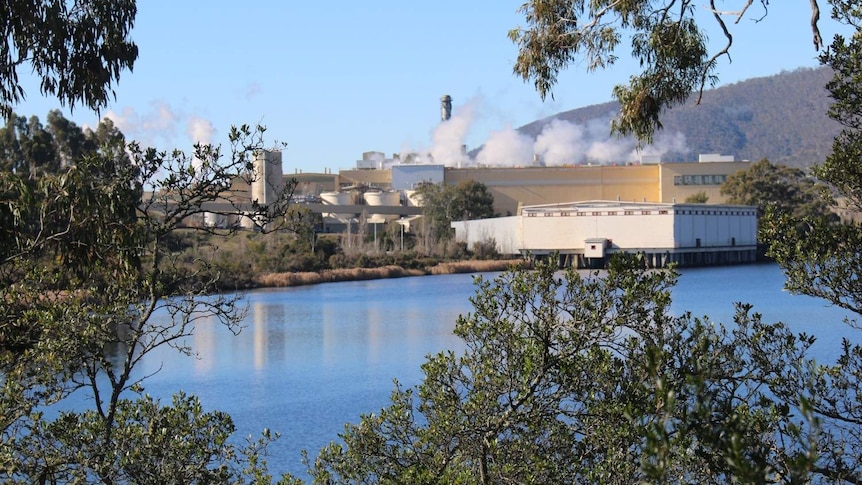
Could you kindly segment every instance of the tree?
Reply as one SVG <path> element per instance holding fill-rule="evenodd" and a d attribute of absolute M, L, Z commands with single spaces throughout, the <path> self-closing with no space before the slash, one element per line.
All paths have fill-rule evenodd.
<path fill-rule="evenodd" d="M 102 146 L 104 142 L 110 142 L 121 148 L 125 148 L 125 138 L 117 131 L 120 139 L 109 140 L 106 136 L 105 140 L 89 140 L 85 132 L 74 123 L 64 117 L 59 110 L 53 110 L 48 113 L 46 121 L 48 125 L 48 129 L 53 137 L 54 146 L 60 166 L 67 166 L 78 160 L 85 154 L 93 151 Z M 113 123 L 108 119 L 102 119 L 99 124 L 97 131 L 109 130 L 113 128 Z"/>
<path fill-rule="evenodd" d="M 30 177 L 35 177 L 42 172 L 55 172 L 58 168 L 56 152 L 52 143 L 52 138 L 50 133 L 46 131 L 37 116 L 33 116 L 28 119 L 20 116 L 17 120 L 17 127 L 20 139 L 20 146 L 22 154 L 27 163 L 27 167 Z"/>
<path fill-rule="evenodd" d="M 769 255 L 777 260 L 787 276 L 786 287 L 789 291 L 813 296 L 855 313 L 858 317 L 845 323 L 859 331 L 858 315 L 862 315 L 862 290 L 859 285 L 859 275 L 862 270 L 860 251 L 862 247 L 862 227 L 858 224 L 833 224 L 821 217 L 796 218 L 786 214 L 769 212 L 760 230 L 770 238 Z M 862 173 L 859 168 L 862 140 L 859 97 L 862 77 L 862 14 L 854 1 L 832 1 L 833 18 L 854 28 L 854 34 L 848 39 L 838 35 L 821 58 L 821 62 L 833 69 L 835 77 L 826 85 L 834 102 L 828 114 L 845 128 L 834 141 L 832 154 L 812 171 L 815 176 L 834 187 L 849 207 L 859 210 L 862 206 Z M 832 420 L 835 428 L 844 430 L 819 439 L 820 448 L 829 459 L 822 460 L 831 465 L 824 474 L 836 481 L 855 483 L 862 481 L 862 464 L 858 458 L 862 452 L 862 437 L 859 432 L 859 425 L 862 421 L 862 405 L 858 392 L 862 383 L 862 347 L 845 339 L 841 354 L 819 379 L 810 398 L 811 407 L 816 416 L 825 416 Z M 793 230 L 801 225 L 804 233 L 796 238 Z"/>
<path fill-rule="evenodd" d="M 837 218 L 830 210 L 830 205 L 834 203 L 831 193 L 825 185 L 818 183 L 812 176 L 807 176 L 803 170 L 770 163 L 767 159 L 763 159 L 753 164 L 747 169 L 728 176 L 720 189 L 721 194 L 728 197 L 727 202 L 733 204 L 758 206 L 760 216 L 764 215 L 767 206 L 773 206 L 775 210 L 800 218 L 811 216 L 829 216 Z"/>
<path fill-rule="evenodd" d="M 258 177 L 251 162 L 255 151 L 262 149 L 262 130 L 244 126 L 230 131 L 231 149 L 226 161 L 219 147 L 197 144 L 193 156 L 180 151 L 166 153 L 129 144 L 127 153 L 107 150 L 91 153 L 57 173 L 40 173 L 33 177 L 7 172 L 0 174 L 0 368 L 0 472 L 7 483 L 163 483 L 260 482 L 268 479 L 260 454 L 273 437 L 267 431 L 244 447 L 227 440 L 234 428 L 229 416 L 216 412 L 203 412 L 197 399 L 178 394 L 170 404 L 153 400 L 145 394 L 146 381 L 133 374 L 138 363 L 157 347 L 170 346 L 184 353 L 191 353 L 185 342 L 199 317 L 212 317 L 236 332 L 243 313 L 237 296 L 222 296 L 215 285 L 218 275 L 208 261 L 197 261 L 191 274 L 180 268 L 167 242 L 171 233 L 208 209 L 243 217 L 267 230 L 279 227 L 294 185 L 290 184 L 277 201 L 265 207 L 256 201 L 225 198 L 235 177 L 253 181 Z M 91 410 L 64 411 L 55 419 L 45 419 L 43 410 L 75 392 L 88 392 L 94 401 Z M 217 234 L 232 234 L 236 228 L 199 228 Z"/>
<path fill-rule="evenodd" d="M 450 239 L 451 233 L 450 222 L 493 217 L 493 196 L 484 184 L 471 180 L 465 180 L 455 185 L 437 184 L 427 184 L 417 188 L 417 193 L 421 198 L 423 206 L 423 214 L 435 239 L 439 240 Z"/>
<path fill-rule="evenodd" d="M 774 239 L 769 251 L 783 267 L 788 277 L 787 286 L 791 291 L 816 296 L 858 314 L 862 314 L 862 292 L 858 284 L 858 276 L 862 270 L 859 250 L 862 246 L 862 228 L 857 224 L 831 224 L 821 218 L 809 217 L 801 220 L 779 213 L 770 213 L 764 222 L 765 232 Z M 855 27 L 855 32 L 848 40 L 838 35 L 820 60 L 834 70 L 834 78 L 826 85 L 834 101 L 829 115 L 845 127 L 833 143 L 833 151 L 824 163 L 813 169 L 815 176 L 834 187 L 850 208 L 862 210 L 862 172 L 858 166 L 862 155 L 862 109 L 859 99 L 862 76 L 862 31 L 860 27 L 860 13 L 854 2 L 833 1 L 833 17 Z M 785 230 L 801 223 L 805 225 L 804 237 L 796 238 Z"/>
<path fill-rule="evenodd" d="M 715 84 L 718 61 L 724 56 L 728 56 L 734 40 L 725 17 L 737 22 L 750 15 L 758 19 L 767 13 L 768 1 L 739 0 L 735 9 L 717 5 L 715 0 L 708 2 L 714 20 L 727 42 L 716 52 L 708 52 L 705 28 L 697 23 L 696 12 L 702 5 L 692 0 L 585 1 L 581 0 L 529 0 L 521 8 L 527 27 L 510 30 L 509 35 L 519 51 L 514 67 L 515 74 L 525 80 L 533 82 L 542 99 L 551 94 L 559 73 L 572 64 L 585 66 L 588 72 L 613 66 L 625 35 L 629 38 L 632 56 L 644 70 L 631 78 L 629 84 L 613 87 L 613 96 L 621 105 L 620 112 L 612 124 L 612 130 L 624 135 L 633 134 L 641 141 L 650 142 L 657 129 L 661 129 L 660 114 L 666 109 L 684 103 L 691 95 Z M 817 0 L 812 0 L 811 30 L 815 49 L 819 49 L 822 44 L 818 26 L 819 8 Z M 751 12 L 754 4 L 760 4 L 762 11 Z M 840 0 L 831 4 L 846 3 Z"/>
<path fill-rule="evenodd" d="M 670 312 L 670 289 L 677 279 L 673 270 L 647 271 L 639 256 L 614 257 L 606 274 L 582 275 L 569 268 L 561 278 L 555 265 L 541 262 L 535 271 L 509 271 L 489 282 L 480 278 L 471 313 L 458 319 L 455 331 L 464 341 L 464 353 L 445 351 L 429 357 L 423 366 L 424 380 L 414 389 L 395 386 L 390 405 L 345 428 L 343 443 L 331 443 L 312 462 L 314 483 L 621 483 L 803 483 L 812 477 L 812 470 L 831 466 L 813 448 L 818 433 L 831 434 L 813 419 L 806 400 L 795 398 L 821 374 L 805 357 L 813 338 L 793 335 L 781 324 L 764 324 L 749 306 L 739 305 L 735 322 L 730 327 Z"/>
<path fill-rule="evenodd" d="M 138 55 L 138 48 L 129 38 L 136 14 L 136 2 L 132 0 L 16 0 L 3 2 L 0 6 L 0 26 L 5 43 L 0 55 L 0 115 L 8 117 L 14 105 L 27 95 L 19 81 L 19 69 L 29 68 L 40 80 L 41 94 L 57 96 L 62 104 L 72 107 L 80 104 L 96 111 L 105 107 L 113 93 L 113 84 L 119 81 L 122 70 L 131 70 Z"/>
<path fill-rule="evenodd" d="M 23 158 L 15 124 L 17 117 L 13 115 L 6 119 L 5 125 L 0 130 L 0 172 L 11 172 L 21 170 Z"/>
<path fill-rule="evenodd" d="M 529 28 L 509 33 L 521 50 L 514 71 L 526 80 L 533 80 L 542 97 L 550 93 L 559 72 L 571 63 L 583 61 L 589 70 L 610 66 L 623 33 L 632 32 L 632 54 L 645 69 L 626 86 L 613 89 L 622 109 L 612 128 L 619 133 L 632 134 L 647 142 L 660 127 L 660 113 L 714 82 L 715 60 L 729 52 L 732 38 L 714 2 L 710 2 L 714 17 L 729 42 L 709 58 L 705 53 L 702 31 L 693 18 L 693 1 L 592 2 L 556 0 L 528 2 L 523 8 Z M 845 340 L 842 353 L 834 364 L 807 363 L 802 369 L 782 365 L 794 379 L 762 380 L 754 374 L 744 382 L 778 385 L 772 392 L 774 411 L 796 407 L 801 420 L 780 425 L 777 443 L 795 442 L 794 447 L 779 449 L 778 462 L 792 467 L 768 476 L 745 475 L 740 481 L 763 481 L 862 483 L 862 436 L 859 432 L 862 415 L 859 396 L 862 348 Z M 817 296 L 860 315 L 862 311 L 862 293 L 858 285 L 861 268 L 862 229 L 856 224 L 834 224 L 829 217 L 808 212 L 807 216 L 773 207 L 766 211 L 759 235 L 769 241 L 768 253 L 778 261 L 787 276 L 786 288 L 793 292 Z M 859 93 L 862 68 L 859 3 L 846 0 L 830 0 L 833 20 L 850 26 L 854 33 L 849 40 L 837 35 L 820 60 L 835 71 L 835 77 L 827 87 L 836 101 L 829 115 L 847 127 L 834 142 L 833 154 L 813 171 L 814 176 L 831 186 L 855 208 L 861 208 L 862 192 Z M 811 0 L 814 48 L 821 48 L 818 1 Z M 759 454 L 757 469 L 782 470 L 771 462 L 770 455 Z M 705 421 L 718 431 L 748 414 L 743 408 L 730 422 Z M 745 1 L 733 15 L 740 20 L 754 2 Z M 755 363 L 759 354 L 745 350 L 742 362 Z M 681 438 L 685 434 L 668 434 L 660 428 L 657 437 Z M 724 456 L 728 464 L 739 463 L 734 452 Z M 701 367 L 697 365 L 689 375 L 700 381 Z M 706 401 L 711 412 L 719 411 L 710 399 Z M 852 328 L 859 329 L 857 320 L 847 321 Z M 785 433 L 789 433 L 795 438 L 787 441 Z M 657 454 L 663 459 L 674 456 Z"/>
<path fill-rule="evenodd" d="M 32 115 L 29 119 L 13 115 L 8 119 L 5 127 L 0 129 L 0 170 L 21 173 L 29 173 L 34 177 L 41 173 L 56 173 L 62 168 L 66 168 L 85 157 L 100 153 L 110 153 L 111 157 L 128 159 L 125 137 L 108 118 L 101 120 L 95 131 L 89 129 L 83 130 L 74 123 L 66 119 L 59 110 L 52 110 L 47 117 L 47 126 L 43 126 L 38 117 Z"/>

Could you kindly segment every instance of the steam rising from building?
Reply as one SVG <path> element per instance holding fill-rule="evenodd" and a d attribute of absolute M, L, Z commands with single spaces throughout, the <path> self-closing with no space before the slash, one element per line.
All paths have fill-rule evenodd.
<path fill-rule="evenodd" d="M 492 132 L 491 133 L 483 148 L 478 154 L 475 161 L 480 166 L 520 166 L 529 165 L 533 157 L 533 139 L 511 128 Z"/>
<path fill-rule="evenodd" d="M 500 132 L 493 132 L 477 156 L 475 161 L 482 166 L 521 166 L 537 164 L 549 166 L 592 164 L 637 163 L 645 156 L 658 157 L 671 153 L 687 153 L 685 138 L 682 133 L 658 132 L 653 143 L 638 149 L 635 139 L 616 137 L 610 134 L 611 113 L 606 117 L 594 119 L 584 124 L 576 124 L 565 120 L 555 119 L 551 120 L 534 139 L 514 130 L 507 130 L 518 133 L 505 135 Z"/>
<path fill-rule="evenodd" d="M 545 166 L 621 164 L 639 163 L 643 160 L 659 160 L 667 154 L 689 153 L 684 135 L 679 132 L 658 132 L 653 143 L 639 148 L 633 137 L 622 138 L 610 135 L 610 123 L 614 113 L 579 124 L 556 118 L 549 121 L 535 138 L 509 127 L 491 132 L 479 151 L 472 158 L 467 152 L 466 140 L 474 121 L 478 118 L 479 100 L 473 99 L 452 111 L 452 97 L 444 94 L 441 98 L 441 121 L 431 132 L 431 148 L 402 147 L 401 153 L 387 159 L 381 152 L 375 166 L 385 169 L 397 164 L 435 164 L 450 167 L 468 167 L 475 166 L 490 167 Z"/>

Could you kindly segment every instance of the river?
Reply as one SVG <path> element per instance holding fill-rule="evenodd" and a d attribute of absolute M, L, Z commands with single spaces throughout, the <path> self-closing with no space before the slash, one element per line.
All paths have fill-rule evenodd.
<path fill-rule="evenodd" d="M 446 349 L 461 350 L 462 344 L 452 333 L 457 316 L 471 310 L 468 298 L 474 294 L 473 275 L 463 274 L 333 283 L 283 289 L 255 290 L 246 295 L 249 310 L 244 330 L 236 337 L 213 321 L 198 324 L 191 343 L 199 355 L 196 359 L 182 356 L 168 348 L 150 355 L 138 370 L 138 376 L 156 372 L 143 383 L 147 392 L 168 401 L 171 394 L 179 390 L 199 396 L 207 409 L 218 409 L 232 414 L 240 436 L 257 435 L 265 427 L 281 433 L 282 437 L 271 446 L 268 460 L 273 473 L 290 472 L 305 475 L 299 452 L 305 448 L 313 458 L 320 447 L 337 438 L 345 422 L 357 422 L 361 413 L 374 412 L 386 404 L 395 378 L 410 386 L 421 380 L 420 366 L 427 354 Z M 851 332 L 841 323 L 845 313 L 813 298 L 790 295 L 782 290 L 783 276 L 776 265 L 750 265 L 682 270 L 678 286 L 673 290 L 673 313 L 690 311 L 696 316 L 709 315 L 713 321 L 732 322 L 735 302 L 748 302 L 769 321 L 783 321 L 796 330 L 819 336 L 815 349 L 819 359 L 832 359 L 842 336 Z"/>

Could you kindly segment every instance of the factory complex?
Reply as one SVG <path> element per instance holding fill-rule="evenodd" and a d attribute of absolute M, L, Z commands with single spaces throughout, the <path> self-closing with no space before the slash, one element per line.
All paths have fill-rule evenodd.
<path fill-rule="evenodd" d="M 385 168 L 378 166 L 382 153 L 366 152 L 355 168 L 338 172 L 281 174 L 281 152 L 267 151 L 256 157 L 255 168 L 262 176 L 250 185 L 239 180 L 232 189 L 237 193 L 249 193 L 262 204 L 271 203 L 290 177 L 297 182 L 292 201 L 322 215 L 323 232 L 353 231 L 360 223 L 374 225 L 398 222 L 409 232 L 423 211 L 414 191 L 420 184 L 435 183 L 455 184 L 469 179 L 484 184 L 494 197 L 495 218 L 452 223 L 456 239 L 469 244 L 494 241 L 500 254 L 560 255 L 561 263 L 585 267 L 601 266 L 609 255 L 619 251 L 644 253 L 650 266 L 660 267 L 672 262 L 684 266 L 752 262 L 756 257 L 757 210 L 753 207 L 720 205 L 724 200 L 718 189 L 728 176 L 749 167 L 749 162 L 739 162 L 715 155 L 701 156 L 697 162 L 681 163 L 643 162 L 638 164 L 570 166 L 478 167 L 459 168 L 432 164 L 394 163 Z M 683 203 L 688 197 L 701 193 L 707 195 L 709 204 Z M 207 225 L 231 223 L 243 225 L 241 221 L 223 221 L 213 214 L 204 217 Z"/>
<path fill-rule="evenodd" d="M 456 184 L 463 181 L 471 180 L 484 184 L 494 197 L 494 212 L 502 216 L 515 215 L 522 206 L 562 203 L 590 200 L 619 200 L 623 201 L 673 203 L 703 192 L 711 204 L 723 203 L 725 199 L 720 193 L 720 187 L 729 175 L 748 168 L 751 163 L 733 161 L 732 157 L 713 155 L 702 155 L 697 162 L 683 163 L 667 163 L 649 160 L 636 164 L 602 165 L 544 166 L 532 164 L 516 167 L 450 167 L 442 165 L 395 163 L 384 169 L 380 152 L 366 152 L 355 168 L 334 173 L 315 174 L 297 173 L 289 175 L 298 181 L 296 194 L 312 199 L 316 196 L 355 190 L 392 191 L 401 193 L 402 205 L 412 205 L 409 196 L 416 187 L 424 183 Z M 396 155 L 386 161 L 399 161 Z"/>
<path fill-rule="evenodd" d="M 493 242 L 501 255 L 560 255 L 561 263 L 585 267 L 601 267 L 614 252 L 636 252 L 644 254 L 649 266 L 660 267 L 673 262 L 684 266 L 751 262 L 756 259 L 757 208 L 727 205 L 719 189 L 729 176 L 748 168 L 751 163 L 718 154 L 700 155 L 696 161 L 667 163 L 656 156 L 641 156 L 638 162 L 545 164 L 537 151 L 532 160 L 501 166 L 470 159 L 464 144 L 442 155 L 429 153 L 386 154 L 374 151 L 364 152 L 353 168 L 332 172 L 283 174 L 281 151 L 264 149 L 255 155 L 251 177 L 235 179 L 223 200 L 209 203 L 201 220 L 190 222 L 210 226 L 237 226 L 252 229 L 260 226 L 251 211 L 230 211 L 244 204 L 254 207 L 282 204 L 285 187 L 293 187 L 291 202 L 320 215 L 323 224 L 315 231 L 346 234 L 372 226 L 375 236 L 380 225 L 399 223 L 403 232 L 411 232 L 423 215 L 422 200 L 415 190 L 425 184 L 456 185 L 470 180 L 484 185 L 494 198 L 492 219 L 452 222 L 456 240 L 472 245 Z M 441 123 L 447 123 L 451 116 L 451 96 L 441 97 Z M 694 197 L 709 202 L 705 204 L 684 203 Z"/>

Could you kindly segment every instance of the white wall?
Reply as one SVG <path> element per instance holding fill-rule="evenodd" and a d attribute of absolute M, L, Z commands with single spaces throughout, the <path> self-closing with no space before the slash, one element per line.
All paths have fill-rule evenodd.
<path fill-rule="evenodd" d="M 609 249 L 641 250 L 697 248 L 699 239 L 701 248 L 756 245 L 757 218 L 755 208 L 738 206 L 698 205 L 618 207 L 590 207 L 546 209 L 536 206 L 532 211 L 525 208 L 524 215 L 453 223 L 457 239 L 469 244 L 494 238 L 501 253 L 513 254 L 523 251 L 582 251 L 586 239 L 601 238 L 609 240 Z"/>
<path fill-rule="evenodd" d="M 539 213 L 534 216 L 523 216 L 523 236 L 524 248 L 532 250 L 563 250 L 582 249 L 585 239 L 604 238 L 610 240 L 611 247 L 634 248 L 673 247 L 673 214 L 658 214 L 658 210 L 651 210 L 649 215 L 641 214 L 641 211 L 612 211 L 615 215 L 607 215 L 608 210 L 602 210 L 600 215 L 593 216 L 590 210 L 585 213 L 570 212 L 568 216 L 562 216 L 557 213 L 549 216 Z"/>
<path fill-rule="evenodd" d="M 677 248 L 689 248 L 697 246 L 697 239 L 701 239 L 701 247 L 718 247 L 731 246 L 735 240 L 735 246 L 745 246 L 756 245 L 757 220 L 755 209 L 746 207 L 730 206 L 681 206 L 677 211 L 675 232 Z"/>
<path fill-rule="evenodd" d="M 485 242 L 493 238 L 496 242 L 497 250 L 502 254 L 519 254 L 522 243 L 520 239 L 519 216 L 514 216 L 467 221 L 452 222 L 451 226 L 456 230 L 456 240 L 467 243 L 469 249 L 477 242 Z"/>

